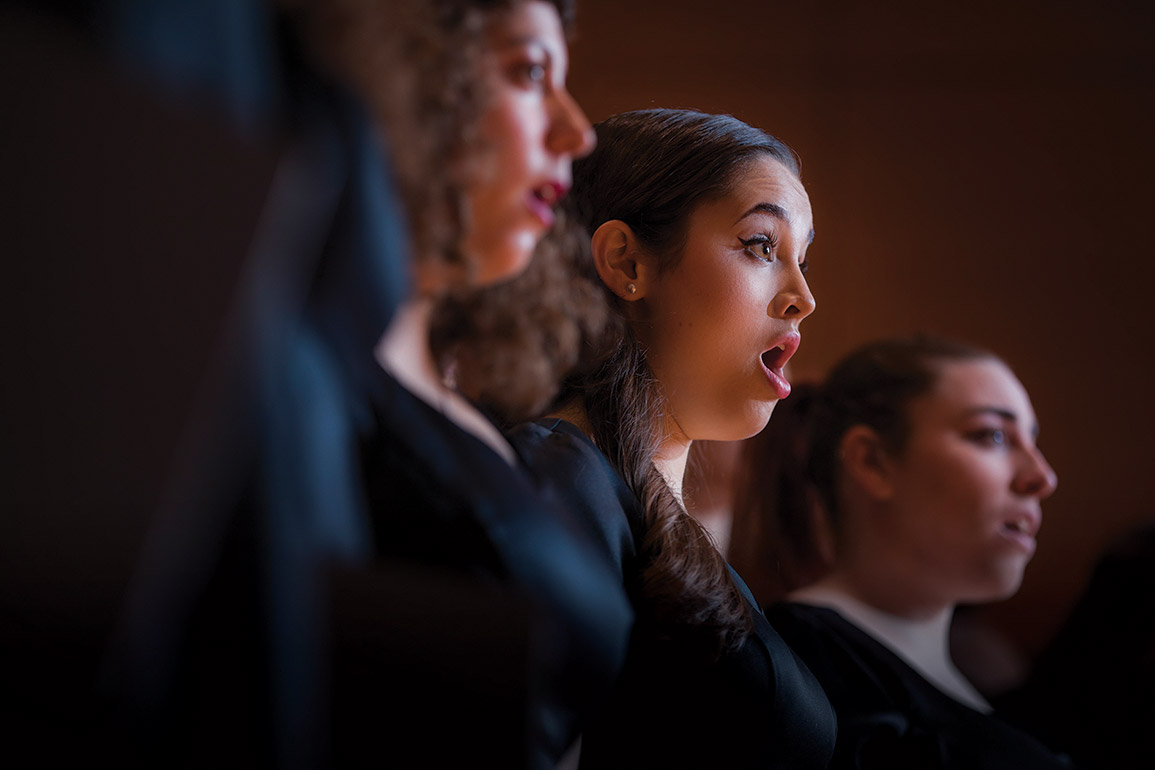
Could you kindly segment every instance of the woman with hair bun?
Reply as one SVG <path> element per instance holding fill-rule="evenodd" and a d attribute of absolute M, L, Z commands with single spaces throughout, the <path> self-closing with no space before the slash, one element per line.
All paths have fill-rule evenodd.
<path fill-rule="evenodd" d="M 775 569 L 772 552 L 804 554 L 784 582 L 798 586 L 784 602 L 766 609 L 768 618 L 821 681 L 838 715 L 839 733 L 832 768 L 1058 768 L 1070 765 L 1030 736 L 1002 722 L 950 657 L 948 634 L 956 605 L 1005 599 L 1018 589 L 1041 522 L 1041 502 L 1053 493 L 1057 478 L 1036 444 L 1038 425 L 1028 394 L 1006 364 L 988 352 L 947 341 L 918 337 L 880 341 L 857 349 L 838 363 L 810 399 L 785 406 L 785 411 L 798 411 L 787 434 L 776 424 L 748 443 L 743 485 L 736 494 L 735 541 L 746 541 L 745 553 L 766 571 Z M 780 533 L 777 541 L 750 533 Z"/>

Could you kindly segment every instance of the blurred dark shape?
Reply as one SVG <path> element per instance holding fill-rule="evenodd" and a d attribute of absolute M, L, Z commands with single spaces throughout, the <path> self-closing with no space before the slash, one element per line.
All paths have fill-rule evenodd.
<path fill-rule="evenodd" d="M 227 115 L 233 127 L 248 134 L 258 128 L 273 129 L 278 128 L 285 88 L 290 85 L 283 80 L 282 62 L 278 60 L 277 24 L 273 24 L 272 0 L 107 0 L 95 19 L 111 53 L 135 76 L 147 80 L 158 95 L 186 104 L 198 100 Z"/>
<path fill-rule="evenodd" d="M 1060 631 L 1040 656 L 1025 684 L 996 702 L 1000 712 L 1071 755 L 1080 768 L 1134 768 L 1155 766 L 1155 746 L 1149 734 L 1155 719 L 1155 520 L 1115 540 L 1099 561 L 1085 591 Z"/>
<path fill-rule="evenodd" d="M 323 564 L 331 557 L 356 560 L 368 552 L 354 453 L 373 347 L 407 286 L 404 231 L 376 132 L 355 101 L 314 75 L 266 2 L 59 3 L 42 14 L 18 3 L 0 9 L 0 55 L 4 64 L 0 162 L 8 191 L 0 247 L 10 268 L 2 298 L 7 374 L 3 380 L 4 514 L 0 521 L 0 693 L 11 753 L 33 766 L 154 764 L 195 765 L 222 757 L 255 765 L 314 766 L 324 750 L 324 598 Z M 101 664 L 127 593 L 128 603 L 112 658 Z"/>
<path fill-rule="evenodd" d="M 0 693 L 7 755 L 31 766 L 58 767 L 76 763 L 117 764 L 113 748 L 104 749 L 106 704 L 95 693 L 96 673 L 150 520 L 170 494 L 168 482 L 203 398 L 204 380 L 214 361 L 276 161 L 269 148 L 242 141 L 217 115 L 171 110 L 118 74 L 97 48 L 84 18 L 36 14 L 15 6 L 0 11 L 0 94 L 6 113 L 0 124 L 0 172 L 6 182 L 0 245 L 6 264 L 0 307 L 5 365 L 2 394 L 3 512 L 0 518 Z"/>

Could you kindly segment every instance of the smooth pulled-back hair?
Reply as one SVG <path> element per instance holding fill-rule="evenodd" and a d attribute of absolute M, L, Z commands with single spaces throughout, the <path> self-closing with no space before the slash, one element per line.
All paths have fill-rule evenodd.
<path fill-rule="evenodd" d="M 768 427 L 745 443 L 735 482 L 731 560 L 763 602 L 770 602 L 820 576 L 827 566 L 819 544 L 818 519 L 823 514 L 827 524 L 837 530 L 843 507 L 839 494 L 841 471 L 838 448 L 849 429 L 862 425 L 875 430 L 887 451 L 898 455 L 904 450 L 910 433 L 909 408 L 913 401 L 935 389 L 945 363 L 997 359 L 992 353 L 966 344 L 926 335 L 878 340 L 853 350 L 833 366 L 822 385 L 799 384 L 789 398 L 778 404 Z"/>
<path fill-rule="evenodd" d="M 616 114 L 597 125 L 598 146 L 591 155 L 575 163 L 573 205 L 577 219 L 593 231 L 604 222 L 617 219 L 629 225 L 643 246 L 661 258 L 660 269 L 671 267 L 679 260 L 691 212 L 702 202 L 719 199 L 729 192 L 741 168 L 756 157 L 772 156 L 798 176 L 800 167 L 793 152 L 778 139 L 733 117 L 681 110 L 652 109 Z"/>
<path fill-rule="evenodd" d="M 992 353 L 961 343 L 924 335 L 914 337 L 882 340 L 860 347 L 840 360 L 828 374 L 812 417 L 806 471 L 832 521 L 836 523 L 842 510 L 837 494 L 839 474 L 838 448 L 842 438 L 851 427 L 864 425 L 876 431 L 889 453 L 898 454 L 903 450 L 910 432 L 908 408 L 913 400 L 931 391 L 937 383 L 943 362 L 996 358 Z"/>
<path fill-rule="evenodd" d="M 643 568 L 640 585 L 631 587 L 640 618 L 664 637 L 683 640 L 711 657 L 741 644 L 751 625 L 750 611 L 733 581 L 725 561 L 702 526 L 687 513 L 653 463 L 666 426 L 667 404 L 621 302 L 595 275 L 591 257 L 584 267 L 614 312 L 614 326 L 592 364 L 567 380 L 561 400 L 580 399 L 588 416 L 594 440 L 618 470 L 642 506 L 645 530 L 638 549 Z M 790 149 L 777 139 L 733 117 L 681 110 L 654 109 L 619 114 L 596 125 L 598 144 L 592 154 L 574 164 L 574 185 L 567 213 L 591 234 L 604 222 L 617 219 L 629 224 L 643 247 L 658 258 L 660 271 L 671 268 L 680 260 L 691 214 L 700 204 L 722 198 L 737 184 L 751 161 L 769 155 L 797 174 L 799 164 Z"/>

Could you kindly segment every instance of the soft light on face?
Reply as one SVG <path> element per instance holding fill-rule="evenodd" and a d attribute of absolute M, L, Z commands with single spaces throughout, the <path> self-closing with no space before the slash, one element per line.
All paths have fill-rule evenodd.
<path fill-rule="evenodd" d="M 731 193 L 723 199 L 700 204 L 690 217 L 684 249 L 676 266 L 665 270 L 647 285 L 637 332 L 672 413 L 667 429 L 677 441 L 702 439 L 733 440 L 749 437 L 764 427 L 777 400 L 790 392 L 782 368 L 799 344 L 798 326 L 816 307 L 804 277 L 806 251 L 814 234 L 810 201 L 798 177 L 773 157 L 761 154 L 741 171 Z"/>
<path fill-rule="evenodd" d="M 880 525 L 888 528 L 896 551 L 912 559 L 915 574 L 926 575 L 926 587 L 947 602 L 989 601 L 1007 597 L 1018 589 L 1025 567 L 1035 550 L 1035 535 L 1041 522 L 1040 502 L 1054 491 L 1057 478 L 1036 445 L 1036 418 L 1028 395 L 1013 373 L 998 360 L 953 361 L 941 364 L 941 376 L 932 392 L 911 402 L 908 412 L 910 435 L 901 455 L 893 459 L 893 500 Z"/>
<path fill-rule="evenodd" d="M 493 16 L 486 32 L 489 50 L 484 63 L 490 99 L 481 121 L 482 139 L 490 150 L 480 165 L 480 176 L 467 192 L 468 222 L 465 251 L 476 267 L 475 280 L 482 285 L 513 277 L 527 266 L 537 242 L 554 221 L 554 207 L 571 185 L 571 161 L 588 153 L 594 145 L 594 134 L 586 117 L 566 89 L 568 55 L 564 34 L 556 9 L 550 4 L 533 0 Z"/>

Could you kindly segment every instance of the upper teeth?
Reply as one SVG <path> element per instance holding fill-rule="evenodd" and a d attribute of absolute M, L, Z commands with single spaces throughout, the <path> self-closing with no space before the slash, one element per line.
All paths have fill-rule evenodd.
<path fill-rule="evenodd" d="M 556 199 L 556 191 L 550 184 L 538 189 L 538 195 L 544 202 L 551 203 Z"/>

